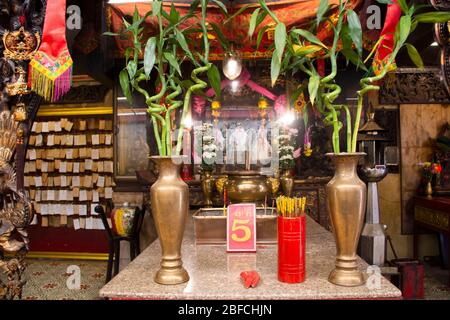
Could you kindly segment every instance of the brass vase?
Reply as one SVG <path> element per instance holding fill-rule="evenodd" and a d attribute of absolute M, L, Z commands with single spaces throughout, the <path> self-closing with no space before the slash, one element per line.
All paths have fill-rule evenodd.
<path fill-rule="evenodd" d="M 328 280 L 334 284 L 344 286 L 358 286 L 364 284 L 365 280 L 362 272 L 358 269 L 356 252 L 364 221 L 366 202 L 366 186 L 364 182 L 359 179 L 356 169 L 359 160 L 367 154 L 363 153 L 341 153 L 339 154 L 327 154 L 332 160 L 335 166 L 335 174 L 331 181 L 326 186 L 328 209 L 335 239 L 336 245 L 336 255 L 335 268 L 330 274 Z"/>
<path fill-rule="evenodd" d="M 204 197 L 204 206 L 207 207 L 212 207 L 213 203 L 212 198 L 214 190 L 215 183 L 215 179 L 212 175 L 212 171 L 208 170 L 204 170 L 202 176 L 201 184 L 202 190 Z"/>
<path fill-rule="evenodd" d="M 149 158 L 157 165 L 159 173 L 157 181 L 150 187 L 151 203 L 153 216 L 162 251 L 162 256 L 160 267 L 155 276 L 154 281 L 160 284 L 173 285 L 183 283 L 189 281 L 189 275 L 182 265 L 181 248 L 185 226 L 186 218 L 188 214 L 189 206 L 189 192 L 187 184 L 180 177 L 181 156 L 177 157 L 167 157 L 153 156 Z"/>
<path fill-rule="evenodd" d="M 433 193 L 433 191 L 431 181 L 429 181 L 426 186 L 426 193 L 427 197 L 430 197 L 428 198 L 432 197 Z"/>
<path fill-rule="evenodd" d="M 283 171 L 280 177 L 280 181 L 283 193 L 285 196 L 290 197 L 292 196 L 293 189 L 294 183 L 294 179 L 293 170 L 288 169 Z"/>

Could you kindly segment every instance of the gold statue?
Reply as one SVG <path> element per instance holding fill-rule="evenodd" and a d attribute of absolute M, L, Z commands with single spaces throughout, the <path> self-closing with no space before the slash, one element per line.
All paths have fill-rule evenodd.
<path fill-rule="evenodd" d="M 20 132 L 19 123 L 14 119 L 14 115 L 7 111 L 2 111 L 0 114 L 0 248 L 1 252 L 12 253 L 15 257 L 8 260 L 0 260 L 0 267 L 7 276 L 8 280 L 8 284 L 4 284 L 0 279 L 0 299 L 12 299 L 16 297 L 20 298 L 25 281 L 22 280 L 22 275 L 25 268 L 24 258 L 25 253 L 28 249 L 28 235 L 25 229 L 32 221 L 33 216 L 31 203 L 27 196 L 16 188 L 16 173 L 12 163 L 14 159 L 13 155 Z M 16 232 L 21 236 L 20 240 L 12 238 L 12 234 Z"/>

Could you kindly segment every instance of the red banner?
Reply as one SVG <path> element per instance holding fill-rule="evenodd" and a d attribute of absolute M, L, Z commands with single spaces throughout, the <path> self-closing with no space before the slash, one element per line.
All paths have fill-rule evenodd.
<path fill-rule="evenodd" d="M 215 23 L 219 25 L 225 37 L 239 46 L 239 49 L 244 58 L 270 58 L 272 55 L 270 51 L 267 51 L 267 47 L 273 43 L 273 28 L 269 27 L 265 33 L 261 42 L 260 48 L 256 51 L 256 40 L 259 30 L 265 26 L 274 24 L 273 20 L 268 16 L 257 26 L 252 39 L 248 38 L 248 32 L 251 15 L 258 6 L 258 4 L 251 6 L 228 23 L 224 25 L 225 16 L 217 7 L 212 6 L 208 8 L 207 23 Z M 307 1 L 289 1 L 267 2 L 268 6 L 272 10 L 279 20 L 285 24 L 288 30 L 295 26 L 302 27 L 309 21 L 315 18 L 317 9 L 321 0 L 311 0 Z M 114 4 L 109 7 L 109 15 L 110 29 L 114 32 L 119 33 L 123 28 L 123 22 L 122 18 L 125 16 L 133 16 L 136 5 L 141 17 L 153 8 L 151 3 L 138 3 L 136 4 Z M 217 60 L 222 58 L 222 49 L 220 44 L 213 34 L 211 34 L 211 51 L 210 60 Z M 158 32 L 158 24 L 156 18 L 151 17 L 146 20 L 145 34 L 144 39 Z M 323 40 L 329 37 L 332 33 L 332 26 L 325 22 L 320 30 L 318 37 Z M 116 37 L 117 45 L 121 53 L 128 47 L 132 46 L 132 42 L 129 39 Z M 175 5 L 182 16 L 188 13 L 189 9 L 189 4 L 176 3 Z M 363 0 L 349 0 L 349 7 L 356 8 Z M 182 24 L 181 28 L 197 23 L 197 18 L 192 18 L 187 20 L 184 26 Z M 340 0 L 329 0 L 330 5 L 337 5 Z M 163 8 L 166 12 L 170 11 L 170 4 L 165 4 Z M 243 5 L 233 7 L 233 12 L 229 12 L 230 16 Z"/>

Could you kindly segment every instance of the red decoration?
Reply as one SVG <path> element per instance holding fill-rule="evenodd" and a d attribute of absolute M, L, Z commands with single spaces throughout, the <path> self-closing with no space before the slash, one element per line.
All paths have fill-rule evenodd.
<path fill-rule="evenodd" d="M 259 284 L 260 278 L 260 276 L 258 272 L 256 271 L 245 271 L 240 273 L 240 276 L 244 283 L 245 288 L 255 287 Z"/>
<path fill-rule="evenodd" d="M 180 177 L 181 175 L 182 180 L 187 181 L 193 180 L 191 170 L 191 165 L 189 164 L 183 164 L 181 168 L 181 172 Z"/>
<path fill-rule="evenodd" d="M 306 245 L 305 230 L 306 220 L 305 216 L 302 216 L 294 218 L 289 218 L 278 216 L 278 280 L 282 282 L 291 283 L 299 283 L 305 281 L 305 253 Z"/>
<path fill-rule="evenodd" d="M 322 59 L 318 59 L 317 62 L 317 71 L 320 76 L 323 77 L 325 76 L 325 61 Z"/>
<path fill-rule="evenodd" d="M 256 45 L 256 40 L 259 30 L 274 22 L 268 15 L 256 28 L 252 38 L 248 37 L 248 32 L 251 16 L 257 6 L 251 6 L 235 17 L 227 24 L 223 23 L 225 19 L 224 15 L 219 8 L 212 6 L 208 8 L 207 23 L 214 23 L 218 25 L 227 40 L 228 39 L 239 44 L 239 51 L 243 59 L 268 58 L 272 58 L 272 50 L 267 49 L 274 41 L 274 29 L 269 27 L 263 36 L 258 50 L 255 50 Z M 307 1 L 267 1 L 265 2 L 278 18 L 282 22 L 290 29 L 291 27 L 304 25 L 307 21 L 315 20 L 317 9 L 321 0 L 309 0 Z M 143 16 L 153 8 L 151 2 L 143 3 L 119 3 L 111 4 L 114 10 L 110 10 L 111 31 L 115 32 L 119 32 L 124 29 L 123 22 L 123 16 L 132 16 L 136 6 L 141 16 Z M 224 57 L 222 47 L 214 32 L 211 32 L 211 40 L 210 60 L 220 60 Z M 146 20 L 147 24 L 145 31 L 144 42 L 147 36 L 151 36 L 158 32 L 158 25 L 155 17 L 150 17 Z M 328 40 L 333 34 L 332 24 L 327 22 L 321 27 L 321 31 L 318 37 L 321 41 Z M 132 46 L 132 39 L 126 39 L 123 37 L 116 37 L 117 46 L 122 55 L 126 48 Z M 189 10 L 189 4 L 177 2 L 175 6 L 182 16 L 186 14 Z M 188 27 L 197 22 L 198 15 L 179 26 L 182 29 Z M 349 0 L 347 6 L 353 9 L 357 8 L 363 0 Z M 231 15 L 244 6 L 244 3 L 234 5 L 233 11 L 228 12 Z M 339 0 L 329 0 L 329 4 L 336 12 L 336 7 L 339 3 Z M 163 9 L 170 15 L 171 3 L 163 4 Z M 193 37 L 198 36 L 194 32 Z M 196 50 L 201 47 L 197 46 Z"/>
<path fill-rule="evenodd" d="M 46 11 L 41 44 L 39 49 L 30 62 L 29 83 L 32 90 L 43 97 L 48 101 L 56 101 L 70 89 L 72 80 L 72 69 L 73 63 L 67 46 L 66 35 L 66 0 L 48 0 L 46 6 Z"/>
<path fill-rule="evenodd" d="M 393 3 L 389 4 L 387 10 L 386 17 L 383 29 L 380 35 L 381 40 L 379 44 L 376 52 L 374 57 L 373 66 L 372 65 L 375 74 L 379 74 L 383 68 L 392 53 L 393 49 L 395 45 L 394 36 L 396 28 L 401 16 L 401 9 L 397 1 L 398 0 L 394 0 Z"/>

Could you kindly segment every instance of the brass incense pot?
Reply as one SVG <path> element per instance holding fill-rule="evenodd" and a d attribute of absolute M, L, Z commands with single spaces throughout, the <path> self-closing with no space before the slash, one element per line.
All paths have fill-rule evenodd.
<path fill-rule="evenodd" d="M 221 194 L 225 189 L 226 193 L 226 199 L 233 203 L 241 203 L 245 202 L 260 203 L 264 203 L 267 198 L 271 195 L 275 195 L 279 188 L 279 180 L 263 175 L 257 171 L 243 170 L 245 171 L 237 171 L 227 172 L 225 176 L 219 177 L 216 181 L 216 188 Z"/>

